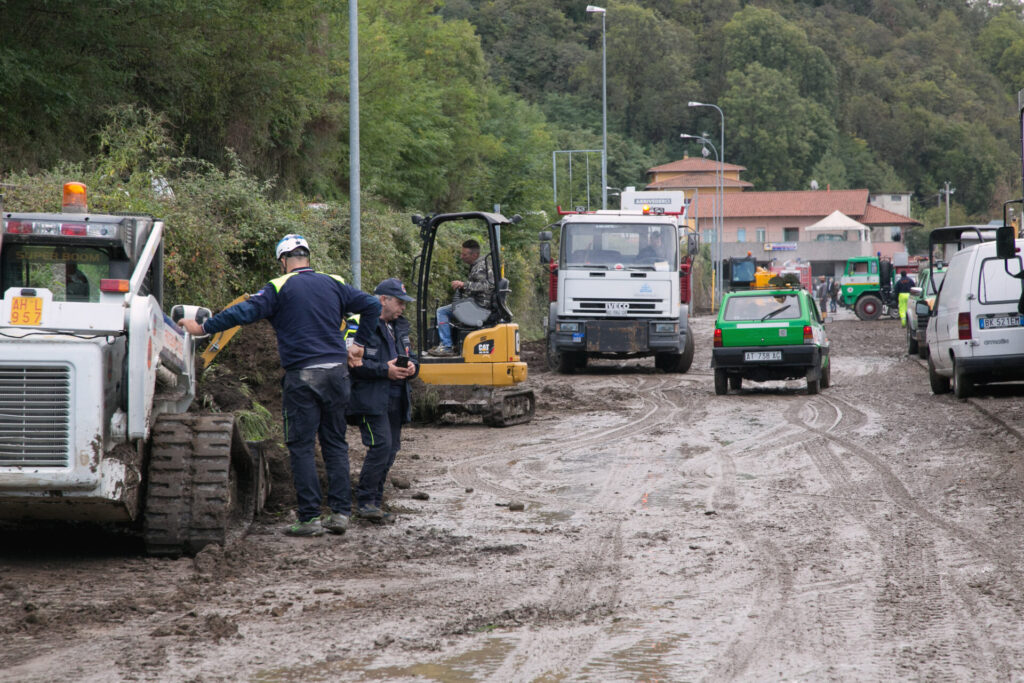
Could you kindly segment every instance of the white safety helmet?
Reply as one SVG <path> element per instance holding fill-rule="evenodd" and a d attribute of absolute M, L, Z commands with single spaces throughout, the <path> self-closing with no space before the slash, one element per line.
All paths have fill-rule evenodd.
<path fill-rule="evenodd" d="M 277 261 L 284 255 L 296 249 L 303 248 L 309 251 L 309 247 L 308 243 L 303 236 L 296 234 L 288 234 L 277 243 L 275 252 Z"/>

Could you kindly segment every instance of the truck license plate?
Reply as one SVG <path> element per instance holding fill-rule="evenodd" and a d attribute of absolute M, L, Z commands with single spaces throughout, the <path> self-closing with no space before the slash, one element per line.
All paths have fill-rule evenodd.
<path fill-rule="evenodd" d="M 618 316 L 623 316 L 628 314 L 629 308 L 628 302 L 606 302 L 605 306 L 607 315 Z"/>
<path fill-rule="evenodd" d="M 36 326 L 41 325 L 43 310 L 43 299 L 39 297 L 12 297 L 10 317 L 10 324 L 15 325 L 29 325 Z"/>
<path fill-rule="evenodd" d="M 983 317 L 979 319 L 979 325 L 981 329 L 989 329 L 1015 327 L 1021 326 L 1021 316 L 993 316 L 991 317 Z"/>
<path fill-rule="evenodd" d="M 782 351 L 763 351 L 761 352 L 745 352 L 744 357 L 745 362 L 772 361 L 782 361 Z"/>

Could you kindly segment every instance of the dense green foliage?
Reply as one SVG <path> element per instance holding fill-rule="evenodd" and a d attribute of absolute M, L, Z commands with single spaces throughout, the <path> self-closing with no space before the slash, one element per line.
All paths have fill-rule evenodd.
<path fill-rule="evenodd" d="M 90 184 L 94 208 L 155 212 L 172 225 L 167 278 L 177 297 L 217 305 L 259 285 L 273 270 L 265 256 L 278 235 L 295 229 L 315 240 L 321 268 L 348 274 L 348 3 L 332 0 L 115 0 L 102 3 L 61 0 L 0 0 L 0 164 L 9 208 L 32 209 L 54 204 L 58 183 L 73 176 Z M 1018 3 L 890 0 L 777 0 L 766 2 L 679 0 L 618 0 L 606 7 L 609 186 L 644 185 L 646 169 L 696 151 L 678 138 L 680 133 L 720 135 L 717 111 L 686 106 L 689 99 L 718 104 L 725 113 L 725 159 L 748 168 L 744 177 L 760 190 L 805 188 L 812 179 L 825 187 L 914 192 L 917 216 L 930 227 L 945 219 L 935 200 L 944 180 L 955 185 L 953 215 L 965 221 L 997 217 L 1002 201 L 1021 195 L 1015 93 L 1024 86 L 1024 20 Z M 520 321 L 534 329 L 539 277 L 533 238 L 552 213 L 552 151 L 601 147 L 602 21 L 575 0 L 380 0 L 360 3 L 360 82 L 364 285 L 394 273 L 410 281 L 418 240 L 409 212 L 501 208 L 529 219 L 504 240 Z M 571 184 L 560 167 L 559 203 L 600 197 L 599 159 L 587 169 L 581 161 Z M 153 178 L 167 179 L 174 199 L 152 192 Z M 454 252 L 459 234 L 443 245 Z"/>

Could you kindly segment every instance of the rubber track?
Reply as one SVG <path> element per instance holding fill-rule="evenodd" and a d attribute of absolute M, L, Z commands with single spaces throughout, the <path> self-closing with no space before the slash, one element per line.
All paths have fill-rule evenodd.
<path fill-rule="evenodd" d="M 531 421 L 535 413 L 535 397 L 532 390 L 506 390 L 493 392 L 491 400 L 491 413 L 485 420 L 486 424 L 493 427 L 503 427 L 527 423 Z"/>
<path fill-rule="evenodd" d="M 145 517 L 144 537 L 149 554 L 174 556 L 196 553 L 210 543 L 225 543 L 230 516 L 230 470 L 233 415 L 189 415 L 160 415 L 153 428 Z"/>

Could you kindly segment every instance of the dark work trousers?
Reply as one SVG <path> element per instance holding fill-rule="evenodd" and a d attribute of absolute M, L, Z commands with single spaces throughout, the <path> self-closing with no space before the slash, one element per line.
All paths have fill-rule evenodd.
<path fill-rule="evenodd" d="M 320 515 L 322 498 L 315 458 L 315 441 L 318 435 L 328 481 L 328 505 L 333 512 L 349 515 L 351 511 L 351 495 L 348 450 L 344 415 L 350 396 L 350 382 L 347 365 L 342 364 L 327 368 L 308 368 L 287 371 L 282 382 L 285 441 L 288 446 L 294 483 L 298 504 L 298 520 L 306 521 Z"/>
<path fill-rule="evenodd" d="M 403 417 L 402 397 L 390 395 L 387 413 L 382 415 L 359 415 L 359 426 L 363 444 L 368 448 L 361 472 L 356 493 L 357 502 L 360 507 L 372 504 L 379 507 L 382 502 L 384 487 L 387 475 L 395 460 L 400 447 L 400 437 Z"/>

